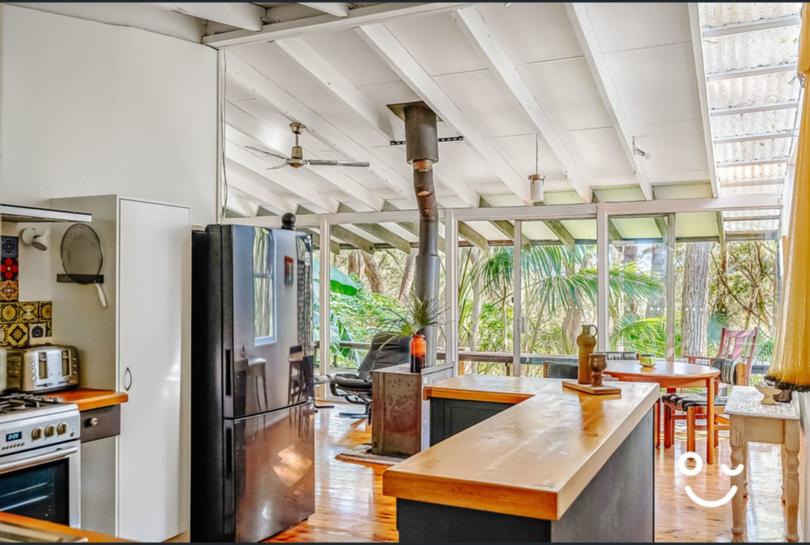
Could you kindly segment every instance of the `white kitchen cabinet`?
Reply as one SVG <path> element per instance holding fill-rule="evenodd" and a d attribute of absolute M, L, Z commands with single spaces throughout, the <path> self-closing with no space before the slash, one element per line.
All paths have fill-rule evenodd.
<path fill-rule="evenodd" d="M 129 401 L 122 406 L 118 461 L 119 487 L 119 536 L 142 541 L 161 541 L 184 531 L 181 485 L 184 480 L 182 454 L 185 450 L 187 430 L 183 429 L 183 360 L 184 340 L 187 336 L 187 316 L 182 316 L 190 298 L 190 217 L 188 208 L 121 199 L 119 203 L 118 352 L 118 372 L 119 388 L 128 392 Z"/>
<path fill-rule="evenodd" d="M 54 295 L 54 341 L 80 347 L 81 386 L 127 391 L 130 400 L 121 406 L 121 431 L 116 448 L 90 452 L 92 443 L 82 450 L 92 464 L 82 464 L 82 528 L 112 532 L 117 536 L 138 541 L 163 541 L 188 530 L 190 446 L 189 410 L 190 302 L 191 225 L 189 207 L 111 196 L 54 199 L 50 204 L 66 209 L 91 212 L 104 250 L 103 287 L 110 305 L 102 309 L 94 287 L 71 284 L 57 284 Z M 57 250 L 54 260 L 54 273 L 62 271 Z M 115 467 L 114 479 L 100 466 Z M 60 227 L 54 234 L 61 241 Z"/>

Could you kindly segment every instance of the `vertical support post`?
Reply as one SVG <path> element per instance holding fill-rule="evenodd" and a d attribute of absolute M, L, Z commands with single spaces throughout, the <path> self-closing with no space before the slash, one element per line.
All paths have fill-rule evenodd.
<path fill-rule="evenodd" d="M 225 210 L 227 190 L 224 172 L 225 168 L 224 159 L 224 121 L 225 109 L 224 105 L 225 99 L 225 49 L 222 48 L 217 51 L 217 152 L 216 161 L 217 169 L 215 193 L 215 202 L 217 223 L 221 223 L 225 215 Z"/>
<path fill-rule="evenodd" d="M 330 352 L 330 294 L 331 290 L 330 283 L 331 253 L 330 243 L 331 239 L 329 222 L 326 216 L 320 216 L 319 221 L 320 225 L 319 280 L 320 313 L 319 320 L 320 345 L 319 349 L 320 369 L 322 375 L 330 374 L 331 369 Z"/>
<path fill-rule="evenodd" d="M 445 362 L 453 364 L 454 373 L 458 366 L 458 226 L 453 209 L 449 208 L 444 210 L 445 232 L 445 287 L 446 321 L 445 325 L 446 351 Z"/>
<path fill-rule="evenodd" d="M 666 271 L 666 314 L 666 354 L 667 360 L 673 360 L 675 356 L 675 261 L 676 235 L 676 221 L 674 212 L 667 215 L 667 223 L 668 225 L 666 239 L 667 252 Z"/>
<path fill-rule="evenodd" d="M 521 335 L 523 328 L 522 301 L 522 257 L 521 253 L 522 241 L 522 221 L 516 220 L 515 222 L 513 242 L 513 355 L 512 376 L 519 376 L 522 374 L 521 363 Z"/>
<path fill-rule="evenodd" d="M 608 347 L 609 327 L 609 266 L 609 219 L 604 204 L 600 203 L 597 206 L 597 278 L 598 282 L 597 297 L 597 326 L 598 330 L 597 347 L 598 351 L 606 351 Z"/>

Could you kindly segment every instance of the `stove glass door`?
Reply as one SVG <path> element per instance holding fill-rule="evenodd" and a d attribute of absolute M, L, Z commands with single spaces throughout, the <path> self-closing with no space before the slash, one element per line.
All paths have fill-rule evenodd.
<path fill-rule="evenodd" d="M 0 512 L 7 512 L 63 524 L 70 524 L 70 504 L 69 459 L 63 459 L 52 462 L 24 468 L 8 473 L 0 474 Z"/>

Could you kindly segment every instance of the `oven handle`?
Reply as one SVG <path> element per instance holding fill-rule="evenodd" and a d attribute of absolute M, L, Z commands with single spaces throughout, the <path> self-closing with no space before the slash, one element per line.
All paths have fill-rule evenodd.
<path fill-rule="evenodd" d="M 0 474 L 4 474 L 9 472 L 27 468 L 53 461 L 61 460 L 79 452 L 79 448 L 74 446 L 64 449 L 60 448 L 53 452 L 37 455 L 0 465 Z"/>

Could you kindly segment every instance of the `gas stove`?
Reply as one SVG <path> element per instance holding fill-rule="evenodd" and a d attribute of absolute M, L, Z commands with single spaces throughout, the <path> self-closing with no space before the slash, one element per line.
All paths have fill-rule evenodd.
<path fill-rule="evenodd" d="M 62 403 L 52 398 L 30 394 L 17 393 L 0 396 L 0 456 L 78 439 L 80 430 L 80 421 L 78 407 L 74 404 Z"/>

